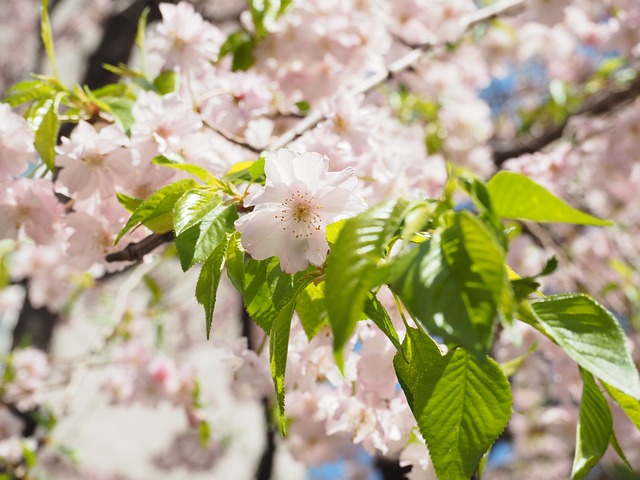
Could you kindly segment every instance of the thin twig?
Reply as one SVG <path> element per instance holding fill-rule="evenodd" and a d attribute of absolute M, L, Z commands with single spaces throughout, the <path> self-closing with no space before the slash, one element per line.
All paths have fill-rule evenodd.
<path fill-rule="evenodd" d="M 221 136 L 227 140 L 239 146 L 258 154 L 263 150 L 259 148 L 252 145 L 243 139 L 220 128 L 207 120 L 203 120 L 203 122 L 207 127 Z"/>
<path fill-rule="evenodd" d="M 604 115 L 636 99 L 640 94 L 640 70 L 636 75 L 636 79 L 623 89 L 609 89 L 598 92 L 587 98 L 578 109 L 568 113 L 564 120 L 559 124 L 551 126 L 538 135 L 530 136 L 520 139 L 512 139 L 508 141 L 493 141 L 493 158 L 495 165 L 499 167 L 506 161 L 524 154 L 533 153 L 541 150 L 553 142 L 561 138 L 570 119 L 580 115 Z"/>

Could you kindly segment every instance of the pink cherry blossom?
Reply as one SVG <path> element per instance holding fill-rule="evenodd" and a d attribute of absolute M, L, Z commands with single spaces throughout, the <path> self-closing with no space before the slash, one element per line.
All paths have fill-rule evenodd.
<path fill-rule="evenodd" d="M 0 187 L 0 238 L 21 239 L 27 236 L 33 239 L 36 243 L 47 244 L 54 242 L 59 228 L 64 207 L 55 196 L 53 190 L 51 182 L 44 180 L 36 180 L 21 178 L 8 185 Z"/>
<path fill-rule="evenodd" d="M 34 135 L 23 118 L 12 111 L 9 105 L 0 103 L 0 175 L 5 176 L 9 176 L 18 175 L 26 169 L 28 160 L 35 160 Z"/>
<path fill-rule="evenodd" d="M 148 41 L 149 51 L 152 56 L 158 56 L 164 60 L 162 68 L 168 70 L 178 67 L 185 70 L 197 67 L 207 60 L 215 60 L 218 55 L 218 51 L 224 40 L 224 34 L 213 25 L 205 21 L 199 13 L 195 12 L 193 5 L 187 2 L 181 2 L 176 5 L 165 3 L 159 5 L 163 20 L 151 34 Z"/>
<path fill-rule="evenodd" d="M 62 137 L 62 143 L 57 149 L 56 165 L 62 167 L 58 177 L 58 183 L 65 187 L 70 194 L 75 194 L 80 200 L 98 193 L 103 199 L 114 195 L 116 185 L 129 174 L 132 161 L 130 152 L 124 148 L 128 141 L 126 135 L 115 125 L 105 127 L 98 132 L 92 125 L 81 120 L 69 139 Z"/>
<path fill-rule="evenodd" d="M 43 352 L 34 348 L 27 348 L 13 352 L 9 366 L 12 373 L 11 379 L 7 385 L 3 400 L 14 405 L 21 411 L 28 411 L 40 405 L 44 399 L 44 392 L 45 382 L 49 374 L 50 370 L 49 364 L 46 356 Z"/>
<path fill-rule="evenodd" d="M 329 251 L 325 231 L 327 225 L 366 210 L 366 203 L 353 193 L 357 180 L 350 168 L 339 172 L 327 172 L 329 159 L 316 153 L 298 154 L 290 150 L 284 149 L 268 154 L 265 161 L 266 186 L 247 198 L 244 203 L 246 207 L 255 206 L 253 211 L 236 221 L 236 229 L 242 233 L 242 244 L 249 254 L 259 260 L 278 255 L 283 271 L 293 273 L 304 270 L 310 263 L 319 266 L 323 264 Z"/>

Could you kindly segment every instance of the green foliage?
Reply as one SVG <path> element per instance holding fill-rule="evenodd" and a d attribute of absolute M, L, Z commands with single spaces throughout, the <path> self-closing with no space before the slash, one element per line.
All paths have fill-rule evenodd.
<path fill-rule="evenodd" d="M 293 275 L 283 272 L 277 257 L 258 261 L 245 252 L 234 224 L 242 198 L 235 186 L 264 181 L 264 158 L 236 163 L 221 180 L 200 167 L 186 163 L 178 154 L 155 157 L 154 163 L 187 172 L 201 182 L 181 180 L 159 190 L 145 200 L 119 195 L 120 202 L 134 214 L 117 237 L 142 224 L 157 232 L 175 231 L 177 253 L 184 271 L 203 261 L 195 296 L 205 311 L 206 336 L 210 336 L 218 286 L 225 267 L 232 284 L 242 295 L 247 314 L 270 336 L 270 364 L 283 434 L 285 430 L 285 374 L 292 317 L 296 311 L 309 341 L 328 323 L 333 331 L 334 355 L 341 368 L 344 348 L 353 335 L 358 321 L 370 319 L 398 350 L 393 365 L 427 444 L 440 479 L 469 479 L 506 425 L 511 413 L 511 393 L 507 379 L 538 344 L 533 345 L 525 354 L 500 366 L 487 356 L 493 344 L 496 323 L 501 320 L 507 328 L 513 323 L 514 312 L 561 346 L 583 369 L 584 386 L 573 478 L 583 478 L 611 443 L 624 460 L 614 435 L 607 403 L 592 377 L 596 377 L 640 429 L 640 379 L 627 348 L 623 332 L 613 316 L 591 298 L 581 294 L 557 295 L 529 303 L 527 298 L 538 291 L 538 277 L 552 273 L 558 266 L 555 258 L 550 259 L 539 274 L 523 278 L 510 274 L 505 262 L 508 245 L 502 219 L 606 225 L 610 222 L 579 212 L 524 176 L 503 171 L 486 184 L 451 167 L 443 198 L 409 202 L 402 199 L 378 205 L 354 217 L 328 225 L 326 235 L 331 249 L 324 267 L 311 266 Z M 381 285 L 388 285 L 419 327 L 409 329 L 402 344 L 387 311 L 375 294 Z M 27 113 L 36 130 L 51 107 L 48 99 L 36 98 Z M 477 207 L 477 213 L 454 210 L 453 197 L 456 188 L 463 188 Z M 275 6 L 266 1 L 254 15 L 263 22 Z M 427 333 L 441 337 L 450 347 L 445 356 Z M 98 91 L 86 93 L 90 99 L 104 93 Z"/>
<path fill-rule="evenodd" d="M 161 95 L 172 93 L 176 91 L 178 87 L 178 77 L 175 71 L 171 70 L 166 71 L 162 72 L 153 80 L 153 86 L 155 91 Z"/>
<path fill-rule="evenodd" d="M 215 178 L 212 174 L 202 167 L 184 162 L 183 158 L 176 154 L 167 153 L 167 154 L 158 156 L 152 159 L 152 163 L 166 167 L 186 172 L 201 180 L 209 185 L 221 185 L 220 181 Z"/>
<path fill-rule="evenodd" d="M 224 42 L 220 49 L 218 61 L 228 55 L 232 55 L 232 71 L 247 71 L 255 62 L 255 56 L 254 51 L 260 41 L 267 37 L 268 34 L 267 23 L 275 20 L 286 11 L 292 2 L 292 0 L 285 0 L 272 2 L 271 0 L 250 0 L 249 5 L 254 31 L 241 30 L 231 33 Z"/>
<path fill-rule="evenodd" d="M 41 38 L 54 75 L 57 79 L 58 75 L 55 60 L 55 56 L 51 26 L 48 10 L 49 6 L 49 0 L 42 0 L 41 7 Z"/>
<path fill-rule="evenodd" d="M 246 161 L 237 163 L 225 174 L 225 179 L 234 183 L 251 182 L 249 183 L 257 182 L 260 178 L 264 177 L 264 172 L 265 158 L 261 157 L 254 161 Z"/>
<path fill-rule="evenodd" d="M 140 205 L 143 201 L 141 199 L 127 195 L 123 193 L 118 192 L 116 195 L 118 200 L 120 204 L 124 206 L 129 213 L 133 213 Z"/>
<path fill-rule="evenodd" d="M 38 79 L 39 80 L 26 80 L 18 83 L 9 88 L 6 92 L 6 95 L 2 101 L 9 104 L 12 108 L 22 104 L 27 103 L 43 98 L 51 98 L 57 91 L 53 85 L 46 81 Z"/>
<path fill-rule="evenodd" d="M 613 387 L 605 382 L 601 382 L 608 394 L 624 411 L 635 426 L 640 430 L 640 400 L 632 397 Z"/>
<path fill-rule="evenodd" d="M 352 335 L 356 324 L 362 317 L 363 307 L 368 291 L 377 285 L 371 274 L 376 268 L 388 243 L 401 225 L 407 203 L 403 199 L 378 206 L 346 221 L 341 230 L 327 260 L 327 267 L 325 292 L 329 322 L 333 331 L 334 339 L 334 350 L 338 362 L 341 362 L 342 349 Z"/>
<path fill-rule="evenodd" d="M 201 222 L 210 212 L 221 204 L 222 200 L 215 190 L 206 188 L 195 188 L 184 193 L 176 202 L 174 208 L 174 212 L 173 225 L 175 233 L 178 236 L 196 224 Z"/>
<path fill-rule="evenodd" d="M 216 295 L 224 264 L 227 242 L 226 238 L 218 244 L 203 264 L 198 280 L 196 288 L 196 300 L 205 307 L 206 330 L 206 336 L 209 340 L 212 323 L 213 312 L 215 307 Z"/>
<path fill-rule="evenodd" d="M 232 55 L 232 71 L 247 71 L 255 62 L 253 51 L 256 45 L 256 40 L 254 36 L 245 31 L 238 31 L 229 35 L 221 47 L 219 54 L 219 60 L 228 55 Z"/>
<path fill-rule="evenodd" d="M 117 99 L 104 99 L 105 103 L 107 104 L 117 123 L 122 127 L 124 131 L 128 133 L 134 122 L 134 118 L 132 113 L 132 109 L 135 102 L 131 99 L 127 98 L 119 98 Z"/>
<path fill-rule="evenodd" d="M 396 268 L 398 279 L 392 283 L 392 288 L 399 296 L 409 311 L 430 333 L 440 336 L 451 343 L 465 347 L 480 357 L 490 350 L 493 331 L 506 280 L 505 253 L 495 242 L 491 234 L 478 219 L 468 212 L 454 212 L 448 216 L 445 228 L 434 232 L 429 240 L 409 252 L 397 261 Z"/>
<path fill-rule="evenodd" d="M 117 244 L 124 234 L 133 228 L 137 228 L 140 225 L 144 225 L 156 233 L 163 233 L 172 230 L 173 226 L 173 208 L 176 203 L 184 193 L 196 187 L 196 183 L 190 179 L 183 179 L 166 186 L 153 193 L 139 205 L 125 226 L 117 235 L 115 242 Z"/>
<path fill-rule="evenodd" d="M 186 227 L 176 237 L 175 242 L 180 262 L 184 272 L 194 265 L 205 260 L 217 246 L 221 242 L 226 238 L 226 234 L 233 231 L 235 221 L 238 217 L 237 209 L 235 205 L 231 205 L 219 204 L 205 213 L 196 223 L 188 223 Z"/>
<path fill-rule="evenodd" d="M 508 381 L 497 364 L 487 356 L 480 360 L 463 349 L 455 349 L 443 356 L 438 347 L 428 336 L 418 330 L 410 328 L 403 343 L 404 355 L 396 354 L 394 364 L 398 378 L 427 445 L 438 477 L 449 480 L 468 480 L 472 476 L 484 454 L 505 428 L 511 415 L 511 393 Z"/>
<path fill-rule="evenodd" d="M 298 294 L 296 305 L 296 310 L 302 326 L 309 341 L 314 337 L 327 322 L 328 316 L 324 291 L 324 282 L 317 286 L 312 283 Z"/>
<path fill-rule="evenodd" d="M 38 124 L 35 131 L 35 147 L 47 167 L 50 171 L 54 171 L 55 167 L 55 155 L 54 148 L 57 143 L 60 126 L 60 122 L 58 118 L 58 111 L 60 98 L 60 94 L 54 98 L 47 100 L 42 109 L 39 109 L 39 112 L 43 112 L 41 117 L 34 121 L 34 125 Z"/>
<path fill-rule="evenodd" d="M 612 315 L 593 299 L 583 294 L 565 294 L 548 297 L 530 305 L 538 323 L 533 325 L 548 335 L 559 345 L 585 370 L 617 389 L 636 399 L 640 399 L 640 379 L 628 349 L 624 334 L 618 323 Z"/>
<path fill-rule="evenodd" d="M 597 385 L 592 375 L 581 369 L 581 374 L 583 381 L 583 389 L 577 428 L 577 443 L 571 476 L 572 480 L 581 480 L 600 459 L 604 454 L 608 446 L 613 431 L 611 414 L 607 401 Z"/>
<path fill-rule="evenodd" d="M 554 222 L 602 226 L 613 225 L 613 222 L 597 218 L 575 209 L 527 177 L 513 172 L 501 171 L 492 177 L 487 186 L 493 207 L 498 215 L 502 218 L 525 220 L 550 223 Z"/>
<path fill-rule="evenodd" d="M 374 294 L 370 293 L 365 300 L 364 311 L 366 317 L 373 321 L 376 326 L 384 333 L 397 350 L 402 351 L 402 347 L 396 330 L 384 306 L 380 302 Z"/>
<path fill-rule="evenodd" d="M 244 263 L 245 261 L 245 252 L 241 243 L 241 236 L 239 232 L 234 232 L 229 238 L 226 256 L 227 274 L 234 287 L 242 294 L 244 293 L 245 277 Z"/>
<path fill-rule="evenodd" d="M 280 305 L 277 311 L 278 312 L 270 331 L 270 365 L 275 387 L 280 416 L 280 425 L 282 434 L 286 435 L 285 394 L 285 375 L 289 341 L 291 322 L 298 295 L 311 281 L 311 277 L 299 274 L 293 275 L 289 275 L 282 273 L 278 277 L 284 280 L 287 276 L 287 286 L 291 285 L 291 288 L 285 288 L 277 302 Z"/>
<path fill-rule="evenodd" d="M 267 271 L 270 261 L 266 260 L 259 261 L 248 258 L 247 257 L 244 270 L 244 302 L 247 312 L 258 326 L 260 326 L 265 332 L 269 332 L 277 314 L 276 310 L 271 299 L 271 294 L 267 280 Z"/>

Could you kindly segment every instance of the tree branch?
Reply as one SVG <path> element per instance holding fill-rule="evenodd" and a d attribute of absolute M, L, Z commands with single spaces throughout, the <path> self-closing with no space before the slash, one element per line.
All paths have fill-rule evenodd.
<path fill-rule="evenodd" d="M 251 151 L 258 154 L 263 150 L 259 148 L 254 146 L 247 142 L 243 139 L 222 129 L 205 119 L 203 119 L 203 124 L 207 127 L 221 136 L 227 140 L 241 147 Z"/>
<path fill-rule="evenodd" d="M 139 242 L 130 244 L 123 250 L 106 255 L 106 262 L 129 261 L 140 261 L 144 256 L 152 251 L 156 248 L 165 243 L 171 242 L 175 237 L 174 232 L 170 231 L 162 234 L 152 234 Z"/>
<path fill-rule="evenodd" d="M 609 89 L 598 92 L 587 98 L 577 110 L 570 112 L 560 124 L 548 127 L 542 134 L 535 136 L 530 136 L 520 139 L 516 138 L 508 141 L 493 141 L 493 158 L 495 165 L 499 167 L 506 161 L 524 154 L 533 153 L 541 150 L 548 145 L 561 138 L 570 119 L 580 115 L 604 115 L 636 99 L 640 94 L 640 71 L 634 80 L 625 89 Z"/>
<path fill-rule="evenodd" d="M 104 69 L 102 65 L 106 63 L 116 65 L 121 62 L 126 63 L 129 59 L 132 50 L 137 29 L 137 22 L 144 9 L 151 7 L 147 21 L 160 20 L 160 12 L 158 6 L 161 0 L 134 0 L 126 9 L 111 16 L 105 22 L 101 42 L 89 59 L 86 73 L 82 83 L 93 89 L 117 81 L 119 76 Z M 169 3 L 176 3 L 176 0 L 162 0 Z"/>

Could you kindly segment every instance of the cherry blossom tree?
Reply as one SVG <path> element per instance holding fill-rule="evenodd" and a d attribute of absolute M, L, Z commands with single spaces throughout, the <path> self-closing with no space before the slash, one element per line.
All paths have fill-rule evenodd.
<path fill-rule="evenodd" d="M 176 479 L 185 471 L 208 478 L 383 478 L 387 479 L 632 478 L 640 468 L 640 364 L 638 193 L 640 9 L 635 0 L 515 0 L 479 1 L 369 0 L 209 2 L 79 2 L 65 19 L 61 1 L 42 1 L 39 15 L 33 2 L 8 2 L 0 8 L 8 61 L 1 60 L 0 153 L 0 319 L 9 335 L 0 382 L 0 478 L 139 478 L 140 472 L 115 465 L 117 457 L 85 462 L 82 442 L 69 441 L 82 390 L 88 388 L 125 412 L 166 409 L 185 412 L 166 453 L 156 453 L 146 471 Z M 70 50 L 67 46 L 86 41 L 98 45 L 93 55 Z M 70 63 L 87 65 L 84 81 L 70 76 Z M 127 434 L 103 440 L 116 446 Z"/>

